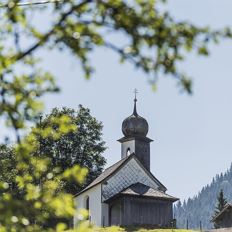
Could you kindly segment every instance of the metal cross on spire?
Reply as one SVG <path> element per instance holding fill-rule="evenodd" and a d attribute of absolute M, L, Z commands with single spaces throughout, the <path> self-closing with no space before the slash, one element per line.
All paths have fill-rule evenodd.
<path fill-rule="evenodd" d="M 136 107 L 137 97 L 138 90 L 135 88 L 134 91 L 135 96 L 134 101 L 134 106 L 133 115 L 138 116 Z"/>
<path fill-rule="evenodd" d="M 134 91 L 135 97 L 136 102 L 137 101 L 137 97 L 138 91 L 135 87 Z"/>

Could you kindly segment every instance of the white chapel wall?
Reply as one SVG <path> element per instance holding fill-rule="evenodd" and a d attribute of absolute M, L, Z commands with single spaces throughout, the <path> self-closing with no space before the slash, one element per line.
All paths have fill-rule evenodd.
<path fill-rule="evenodd" d="M 123 158 L 127 157 L 128 153 L 127 155 L 127 150 L 130 149 L 130 154 L 134 153 L 135 151 L 135 140 L 132 140 L 125 142 L 122 144 L 121 145 L 121 150 L 122 158 Z"/>
<path fill-rule="evenodd" d="M 102 226 L 109 226 L 109 205 L 105 203 L 102 203 Z"/>
<path fill-rule="evenodd" d="M 81 208 L 85 208 L 86 206 L 85 204 L 87 196 L 89 197 L 89 210 L 91 223 L 95 224 L 97 226 L 101 226 L 102 218 L 101 196 L 101 184 L 99 184 L 84 192 L 78 196 L 74 199 L 77 204 L 77 211 Z M 76 225 L 78 223 L 78 219 L 76 215 L 74 218 L 74 225 Z"/>
<path fill-rule="evenodd" d="M 106 185 L 103 184 L 102 190 L 103 200 L 103 201 L 108 199 L 121 191 L 127 187 L 135 183 L 139 182 L 156 189 L 158 188 L 158 184 L 149 176 L 147 174 L 141 167 L 133 157 L 128 163 L 124 166 L 115 174 L 108 180 Z"/>

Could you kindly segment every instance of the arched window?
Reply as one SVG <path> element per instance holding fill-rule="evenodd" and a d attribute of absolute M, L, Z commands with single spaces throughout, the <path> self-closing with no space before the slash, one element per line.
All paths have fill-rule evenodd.
<path fill-rule="evenodd" d="M 88 209 L 88 213 L 90 214 L 89 209 L 90 208 L 89 201 L 89 196 L 86 196 L 84 199 L 84 206 L 87 211 Z M 89 216 L 85 219 L 90 220 L 90 215 L 88 215 Z"/>
<path fill-rule="evenodd" d="M 126 156 L 127 155 L 128 157 L 131 153 L 130 148 L 127 148 Z"/>
<path fill-rule="evenodd" d="M 85 199 L 85 209 L 88 210 L 89 210 L 89 197 L 88 195 Z"/>

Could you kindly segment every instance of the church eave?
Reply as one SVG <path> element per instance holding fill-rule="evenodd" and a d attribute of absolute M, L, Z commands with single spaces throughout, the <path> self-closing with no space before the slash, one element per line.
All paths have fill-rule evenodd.
<path fill-rule="evenodd" d="M 104 201 L 104 203 L 109 203 L 115 200 L 125 196 L 128 196 L 132 198 L 136 198 L 151 199 L 165 201 L 173 202 L 173 203 L 179 200 L 179 198 L 175 198 L 169 199 L 171 198 L 158 197 L 146 196 L 136 195 L 124 194 L 118 193 L 120 194 L 117 194 L 114 196 Z"/>
<path fill-rule="evenodd" d="M 180 199 L 167 194 L 161 191 L 157 190 L 138 182 L 138 183 L 133 184 L 128 187 L 124 189 L 120 192 L 108 199 L 103 202 L 108 203 L 109 203 L 117 199 L 125 196 L 135 198 L 139 198 L 150 199 L 174 202 Z"/>
<path fill-rule="evenodd" d="M 127 141 L 136 140 L 141 140 L 147 142 L 151 142 L 155 141 L 147 137 L 136 136 L 132 136 L 130 137 L 123 137 L 117 140 L 118 142 L 122 143 Z"/>

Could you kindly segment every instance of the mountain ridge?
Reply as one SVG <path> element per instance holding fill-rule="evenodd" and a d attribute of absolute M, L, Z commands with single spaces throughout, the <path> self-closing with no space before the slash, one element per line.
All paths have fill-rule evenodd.
<path fill-rule="evenodd" d="M 232 163 L 230 167 L 226 172 L 217 175 L 212 179 L 211 183 L 206 185 L 199 191 L 197 195 L 182 202 L 180 200 L 174 207 L 174 213 L 177 220 L 177 228 L 186 228 L 188 223 L 188 228 L 195 229 L 200 229 L 200 223 L 203 229 L 209 229 L 213 228 L 213 224 L 210 221 L 214 213 L 215 206 L 217 201 L 217 196 L 222 188 L 224 195 L 228 202 L 232 202 Z"/>

